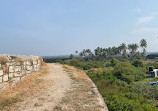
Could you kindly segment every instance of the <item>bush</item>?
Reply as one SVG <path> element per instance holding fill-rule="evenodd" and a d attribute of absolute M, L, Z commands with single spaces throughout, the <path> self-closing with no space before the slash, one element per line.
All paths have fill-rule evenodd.
<path fill-rule="evenodd" d="M 115 66 L 119 61 L 115 58 L 114 57 L 111 61 L 111 66 Z"/>
<path fill-rule="evenodd" d="M 117 95 L 108 95 L 107 99 L 105 101 L 107 105 L 109 110 L 112 111 L 156 111 L 156 109 L 151 106 L 151 105 L 146 102 L 145 97 L 144 99 L 141 95 L 140 97 L 133 93 L 123 93 L 125 94 Z"/>
<path fill-rule="evenodd" d="M 131 100 L 121 95 L 111 95 L 113 96 L 109 96 L 106 101 L 105 101 L 107 105 L 109 110 L 112 111 L 135 111 L 137 109 L 141 109 L 137 107 L 140 105 L 137 105 L 139 104 L 134 101 L 135 100 Z"/>
<path fill-rule="evenodd" d="M 155 84 L 155 86 L 153 86 L 148 83 L 136 83 L 131 87 L 130 91 L 131 89 L 131 92 L 133 92 L 139 95 L 143 96 L 148 99 L 157 99 L 158 101 L 158 92 L 157 94 L 158 90 L 158 88 Z"/>
<path fill-rule="evenodd" d="M 144 66 L 144 62 L 141 60 L 135 59 L 137 60 L 133 60 L 132 63 L 132 65 L 136 67 L 143 67 Z"/>
<path fill-rule="evenodd" d="M 145 74 L 141 71 L 130 64 L 131 63 L 125 62 L 121 62 L 117 64 L 116 65 L 114 68 L 114 73 L 118 79 L 120 79 L 128 83 L 131 83 L 132 82 L 141 80 L 145 78 Z"/>

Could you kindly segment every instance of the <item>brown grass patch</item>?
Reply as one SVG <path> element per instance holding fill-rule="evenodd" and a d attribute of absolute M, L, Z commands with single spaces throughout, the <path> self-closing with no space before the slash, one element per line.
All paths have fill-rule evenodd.
<path fill-rule="evenodd" d="M 12 105 L 14 103 L 18 102 L 19 100 L 23 100 L 24 98 L 32 95 L 39 91 L 39 89 L 43 87 L 44 85 L 44 80 L 40 79 L 39 78 L 46 75 L 48 72 L 48 67 L 45 63 L 41 68 L 39 72 L 35 72 L 29 75 L 28 75 L 23 79 L 17 83 L 13 87 L 13 85 L 8 86 L 6 89 L 1 91 L 0 96 L 0 109 L 2 109 L 6 106 L 8 105 L 6 104 Z"/>
<path fill-rule="evenodd" d="M 96 102 L 98 102 L 97 97 L 97 95 L 92 95 L 87 93 L 93 90 L 92 87 L 92 82 L 89 78 L 85 73 L 85 72 L 72 66 L 64 65 L 63 64 L 64 70 L 64 71 L 68 73 L 71 78 L 73 79 L 73 83 L 72 86 L 73 90 L 69 91 L 66 93 L 66 97 L 64 97 L 59 105 L 60 106 L 65 106 L 63 107 L 68 108 L 68 111 L 100 111 L 101 106 Z M 62 111 L 67 111 L 67 109 L 66 109 Z"/>
<path fill-rule="evenodd" d="M 9 62 L 7 58 L 5 57 L 0 57 L 0 64 L 4 65 L 8 62 Z"/>

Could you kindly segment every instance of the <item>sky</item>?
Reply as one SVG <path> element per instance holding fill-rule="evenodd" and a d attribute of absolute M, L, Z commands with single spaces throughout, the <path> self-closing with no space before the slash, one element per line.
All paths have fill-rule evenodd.
<path fill-rule="evenodd" d="M 68 55 L 76 51 L 81 51 L 88 48 L 93 50 L 97 47 L 103 47 L 105 48 L 113 46 L 118 46 L 122 43 L 129 44 L 134 43 L 138 43 L 142 39 L 146 39 L 148 45 L 147 52 L 158 52 L 158 0 L 0 0 L 0 54 L 19 54 L 32 55 L 47 56 Z"/>

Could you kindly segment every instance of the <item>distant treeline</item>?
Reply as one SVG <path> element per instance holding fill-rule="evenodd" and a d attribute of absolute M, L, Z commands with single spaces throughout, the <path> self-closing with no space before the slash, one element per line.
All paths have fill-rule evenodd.
<path fill-rule="evenodd" d="M 112 46 L 114 47 L 105 48 L 97 47 L 93 52 L 89 49 L 83 49 L 83 51 L 81 52 L 75 51 L 75 53 L 79 55 L 79 57 L 85 58 L 85 60 L 99 60 L 113 58 L 113 57 L 118 58 L 130 59 L 134 59 L 138 58 L 138 59 L 142 58 L 140 59 L 144 59 L 146 58 L 146 54 L 147 42 L 145 39 L 142 39 L 139 44 L 135 43 L 130 44 L 126 45 L 127 44 L 123 43 L 119 46 L 118 47 Z M 75 56 L 72 54 L 71 53 L 70 58 L 72 58 Z M 137 50 L 140 48 L 141 51 Z"/>
<path fill-rule="evenodd" d="M 72 58 L 69 57 L 43 57 L 44 62 L 49 63 L 58 62 L 56 61 L 63 60 L 67 60 Z"/>

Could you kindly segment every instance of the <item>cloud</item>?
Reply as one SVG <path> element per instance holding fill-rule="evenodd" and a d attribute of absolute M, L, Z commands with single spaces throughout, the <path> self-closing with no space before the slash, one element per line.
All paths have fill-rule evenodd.
<path fill-rule="evenodd" d="M 154 17 L 152 16 L 148 16 L 150 17 L 145 17 L 139 18 L 137 22 L 138 24 L 142 24 L 147 23 L 152 21 Z"/>

